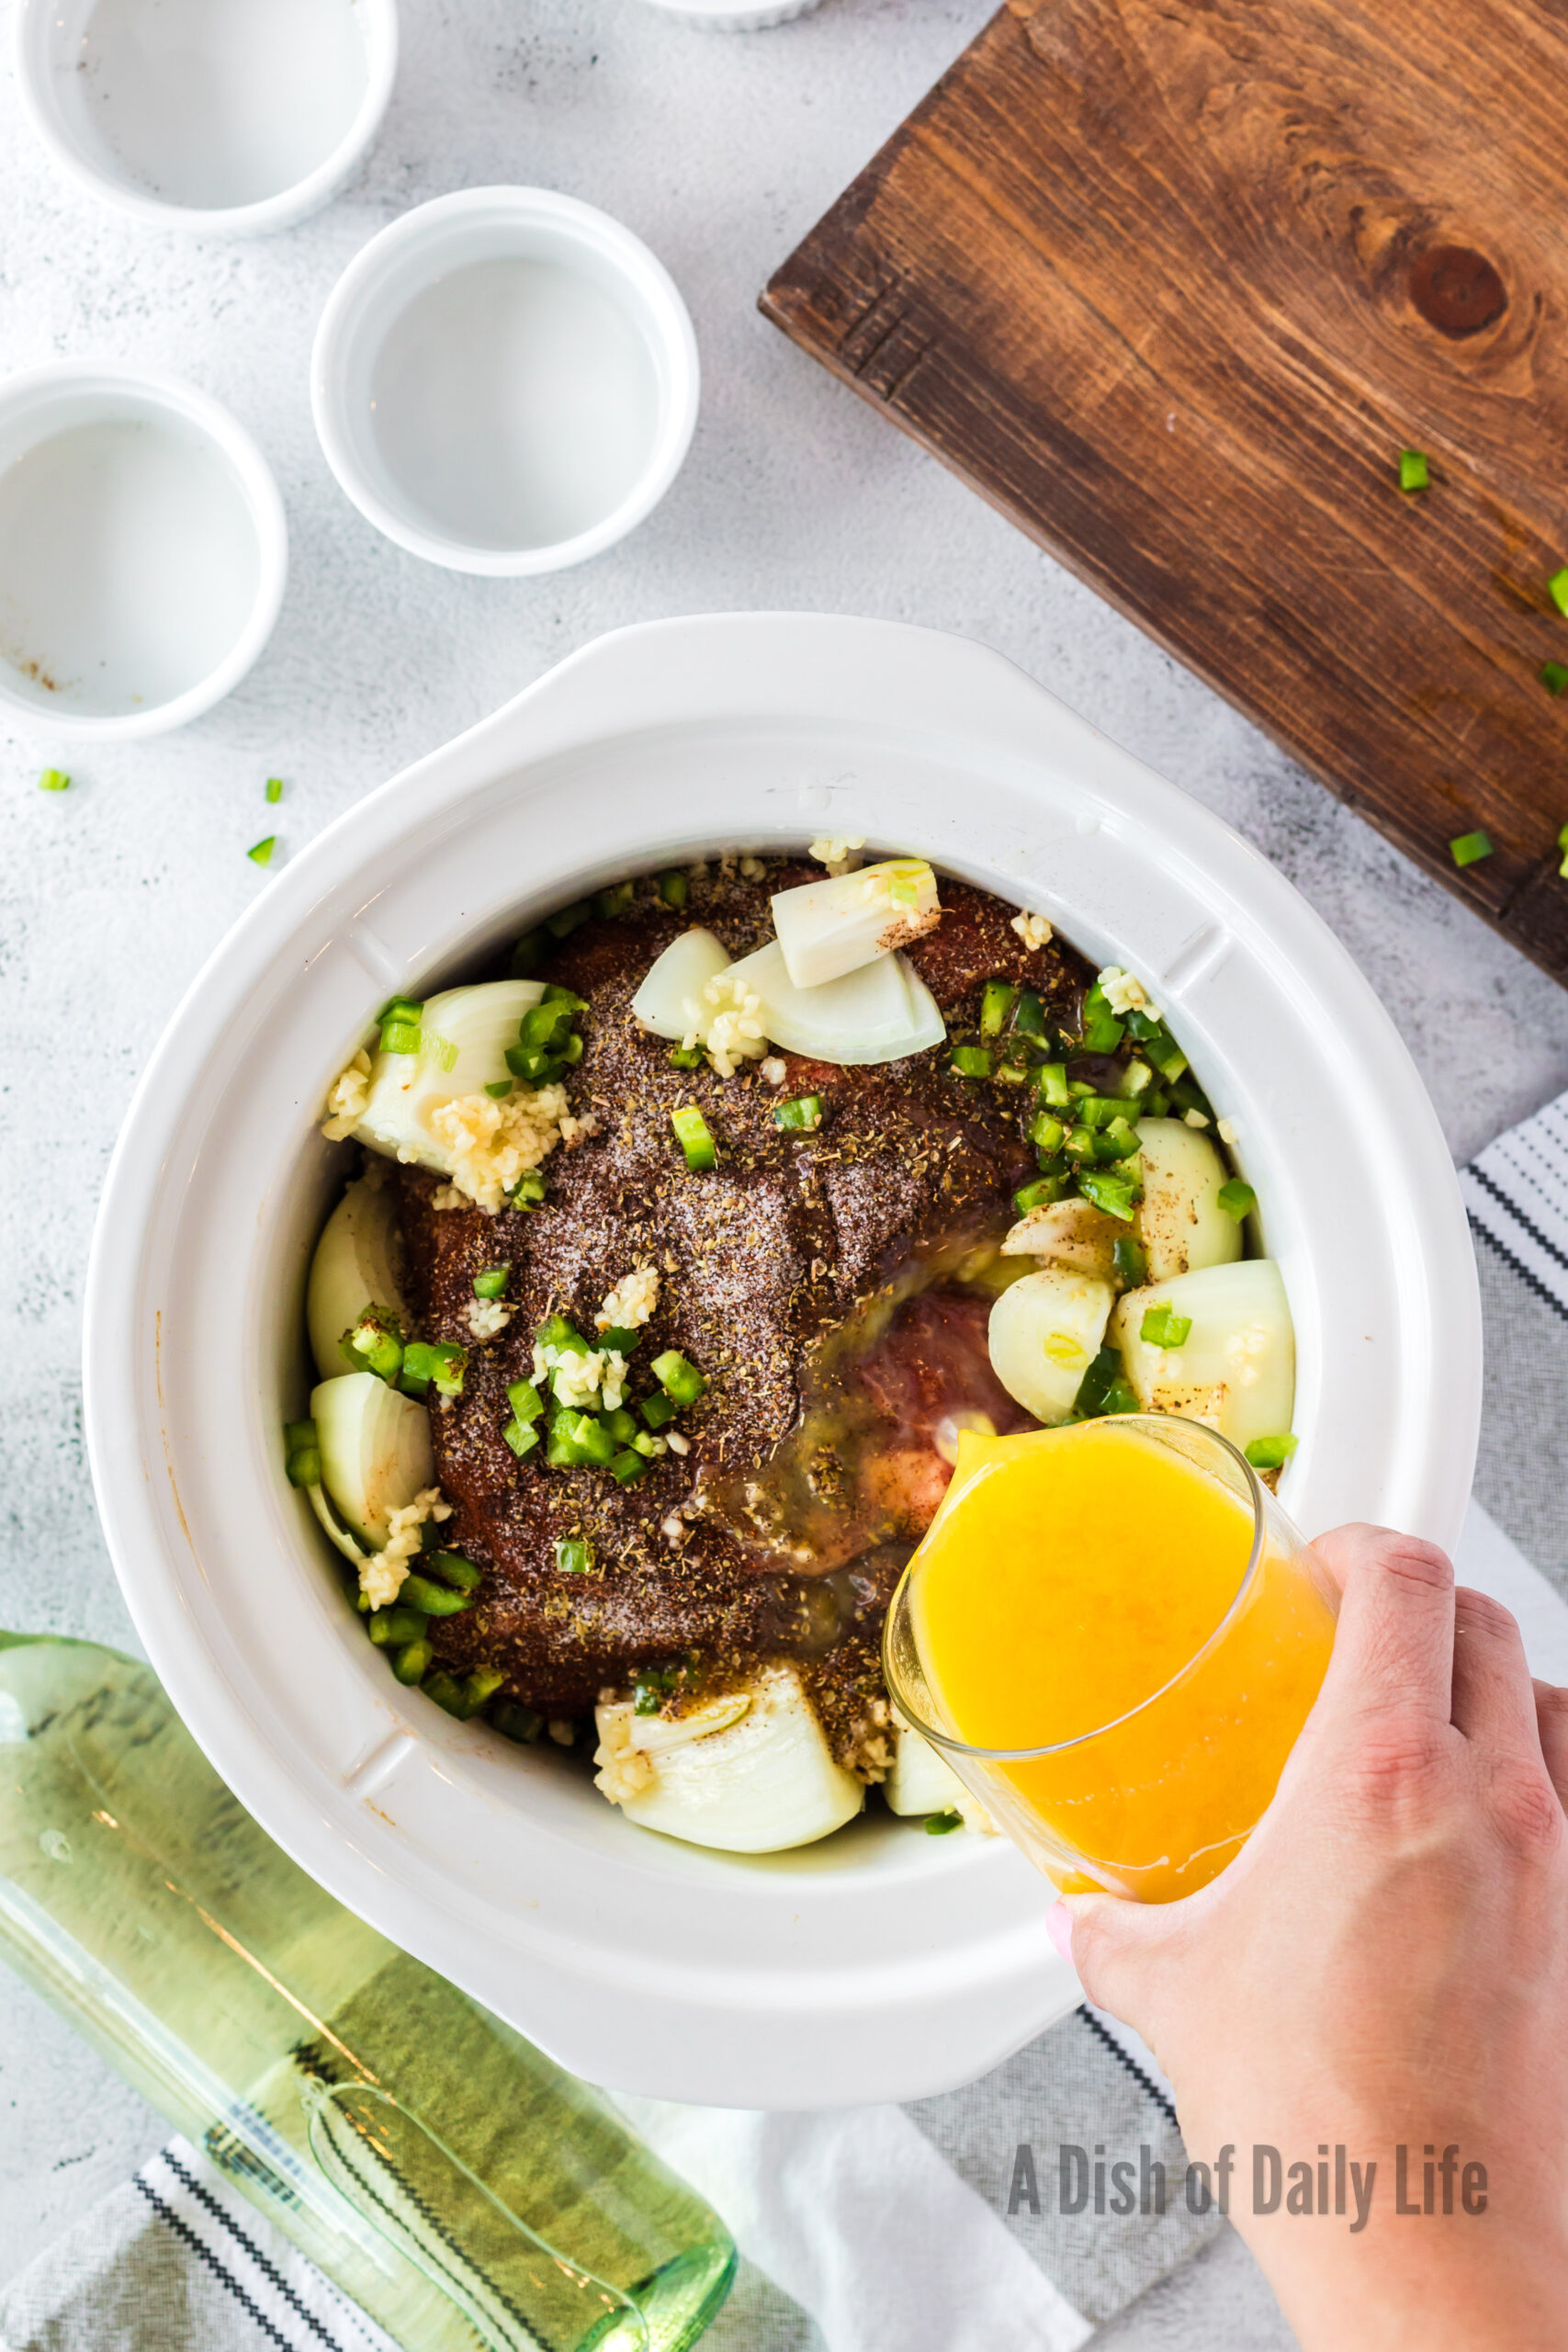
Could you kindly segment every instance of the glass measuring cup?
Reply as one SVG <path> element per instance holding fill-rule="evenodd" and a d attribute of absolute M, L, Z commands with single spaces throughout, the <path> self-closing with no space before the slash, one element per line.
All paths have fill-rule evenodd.
<path fill-rule="evenodd" d="M 1128 1415 L 1004 1440 L 964 1437 L 950 1493 L 902 1578 L 885 1624 L 884 1666 L 894 1702 L 912 1727 L 933 1744 L 1010 1838 L 1064 1891 L 1102 1889 L 1148 1901 L 1172 1900 L 1207 1883 L 1235 1854 L 1266 1807 L 1326 1670 L 1338 1598 L 1307 1545 L 1243 1455 L 1213 1430 L 1172 1416 Z"/>

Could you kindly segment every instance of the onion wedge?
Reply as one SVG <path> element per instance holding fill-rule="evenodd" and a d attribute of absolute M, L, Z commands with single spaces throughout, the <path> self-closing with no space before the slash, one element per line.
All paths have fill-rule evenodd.
<path fill-rule="evenodd" d="M 354 1134 L 356 1140 L 385 1155 L 451 1175 L 451 1152 L 437 1140 L 431 1123 L 434 1113 L 447 1103 L 511 1080 L 504 1053 L 517 1043 L 522 1016 L 542 1000 L 543 983 L 515 978 L 444 991 L 425 1001 L 420 1024 L 427 1044 L 418 1056 L 378 1051 L 373 1056 L 369 1095 Z"/>
<path fill-rule="evenodd" d="M 792 981 L 782 947 L 776 941 L 728 968 L 733 978 L 758 996 L 761 1023 L 769 1039 L 786 1051 L 833 1065 L 856 1066 L 892 1062 L 942 1043 L 946 1034 L 942 1018 L 928 990 L 904 957 L 894 954 L 821 985 L 800 989 Z"/>
<path fill-rule="evenodd" d="M 776 935 L 793 984 L 801 989 L 818 987 L 855 971 L 907 945 L 937 926 L 942 913 L 934 871 L 923 859 L 903 857 L 778 893 L 771 900 Z"/>
<path fill-rule="evenodd" d="M 321 1485 L 311 1485 L 306 1490 L 312 1510 L 328 1539 L 342 1555 L 358 1568 L 369 1555 L 346 1530 Z"/>
<path fill-rule="evenodd" d="M 370 1374 L 345 1374 L 319 1384 L 310 1395 L 310 1417 L 315 1420 L 322 1470 L 321 1485 L 352 1533 L 375 1551 L 384 1543 L 393 1510 L 406 1509 L 422 1491 L 436 1484 L 427 1408 Z"/>
<path fill-rule="evenodd" d="M 733 1712 L 739 1692 L 717 1699 L 686 1720 L 697 1736 L 684 1736 L 681 1722 L 656 1729 L 656 1718 L 640 1724 L 629 1702 L 607 1703 L 597 1709 L 599 1788 L 637 1825 L 699 1845 L 734 1852 L 768 1852 L 799 1847 L 828 1836 L 862 1811 L 864 1792 L 859 1781 L 837 1764 L 794 1665 L 765 1666 L 745 1685 L 743 1710 Z"/>
<path fill-rule="evenodd" d="M 1218 1195 L 1230 1172 L 1217 1147 L 1208 1136 L 1172 1118 L 1146 1118 L 1137 1122 L 1144 1193 L 1135 1225 L 1145 1251 L 1150 1280 L 1156 1282 L 1240 1260 L 1244 1244 L 1241 1225 L 1218 1205 Z"/>
<path fill-rule="evenodd" d="M 886 1803 L 894 1814 L 905 1817 L 938 1815 L 960 1810 L 970 1802 L 969 1792 L 935 1746 L 910 1728 L 900 1726 L 894 1733 L 894 1762 L 882 1786 Z"/>
<path fill-rule="evenodd" d="M 1291 1430 L 1295 1377 L 1293 1326 L 1282 1280 L 1274 1261 L 1256 1260 L 1206 1267 L 1124 1295 L 1117 1306 L 1110 1331 L 1143 1410 L 1179 1414 L 1215 1428 L 1238 1447 Z M 1190 1321 L 1190 1328 L 1179 1347 L 1161 1347 L 1142 1339 L 1144 1315 L 1163 1305 Z"/>
<path fill-rule="evenodd" d="M 1085 1374 L 1102 1342 L 1116 1296 L 1108 1281 L 1050 1266 L 1012 1284 L 996 1300 L 988 1323 L 988 1349 L 993 1371 L 1010 1394 L 1047 1428 L 1067 1420 Z"/>
<path fill-rule="evenodd" d="M 319 1375 L 326 1381 L 346 1370 L 340 1341 L 369 1306 L 387 1309 L 407 1329 L 409 1317 L 400 1281 L 401 1247 L 396 1215 L 396 1190 L 386 1181 L 378 1184 L 362 1178 L 349 1186 L 323 1229 L 310 1265 L 306 1306 L 310 1344 Z"/>
<path fill-rule="evenodd" d="M 730 956 L 712 932 L 695 926 L 674 939 L 649 968 L 631 1004 L 635 1018 L 655 1035 L 679 1041 L 694 1033 L 705 1043 L 715 1009 L 705 1001 L 704 991 L 707 982 L 730 967 Z"/>

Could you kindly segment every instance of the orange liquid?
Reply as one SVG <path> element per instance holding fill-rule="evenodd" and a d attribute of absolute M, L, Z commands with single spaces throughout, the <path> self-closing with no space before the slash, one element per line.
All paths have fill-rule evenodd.
<path fill-rule="evenodd" d="M 1207 1473 L 1155 1441 L 1109 1420 L 995 1440 L 964 1435 L 950 1490 L 917 1555 L 909 1591 L 914 1638 L 942 1728 L 970 1747 L 1020 1748 L 1077 1741 L 1057 1754 L 986 1766 L 986 1802 L 1043 1869 L 1068 1889 L 1106 1885 L 1149 1901 L 1171 1900 L 1205 1883 L 1231 1859 L 1267 1806 L 1325 1672 L 1334 1633 L 1333 1611 L 1303 1567 L 1268 1549 L 1239 1609 L 1204 1657 L 1245 1578 L 1253 1534 L 1251 1510 Z"/>

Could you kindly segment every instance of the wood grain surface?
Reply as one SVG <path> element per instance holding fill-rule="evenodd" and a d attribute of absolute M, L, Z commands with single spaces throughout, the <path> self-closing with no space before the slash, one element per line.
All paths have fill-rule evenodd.
<path fill-rule="evenodd" d="M 763 311 L 1186 662 L 1557 977 L 1568 979 L 1568 896 L 1556 834 L 1568 816 L 1568 706 L 1540 681 L 1543 663 L 1568 661 L 1568 626 L 1546 583 L 1568 560 L 1568 0 L 1010 0 L 772 280 Z M 1404 446 L 1429 454 L 1430 488 L 1402 495 L 1396 464 Z M 1447 844 L 1479 827 L 1495 854 L 1458 873 Z"/>

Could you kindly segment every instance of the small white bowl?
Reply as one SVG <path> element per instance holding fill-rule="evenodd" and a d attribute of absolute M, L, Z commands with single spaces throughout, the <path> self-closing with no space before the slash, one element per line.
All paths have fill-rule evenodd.
<path fill-rule="evenodd" d="M 407 550 L 452 570 L 490 576 L 539 574 L 580 563 L 618 541 L 651 511 L 681 469 L 696 420 L 700 376 L 694 335 L 682 299 L 662 265 L 628 229 L 586 203 L 544 189 L 500 187 L 462 191 L 420 206 L 375 236 L 350 266 L 327 301 L 311 355 L 311 401 L 321 447 L 343 490 L 371 524 Z"/>
<path fill-rule="evenodd" d="M 12 57 L 25 111 L 57 166 L 86 192 L 151 225 L 211 234 L 257 234 L 290 226 L 325 205 L 348 179 L 377 135 L 390 95 L 399 54 L 396 0 L 17 0 Z"/>
<path fill-rule="evenodd" d="M 235 687 L 263 650 L 279 611 L 288 569 L 287 524 L 275 480 L 254 442 L 228 413 L 205 394 L 159 373 L 73 361 L 45 366 L 0 382 L 0 710 L 56 739 L 124 740 L 167 731 L 198 716 Z"/>
<path fill-rule="evenodd" d="M 812 12 L 821 5 L 821 0 L 767 0 L 765 5 L 736 6 L 731 0 L 649 0 L 649 4 L 702 30 L 741 31 L 771 28 Z"/>

